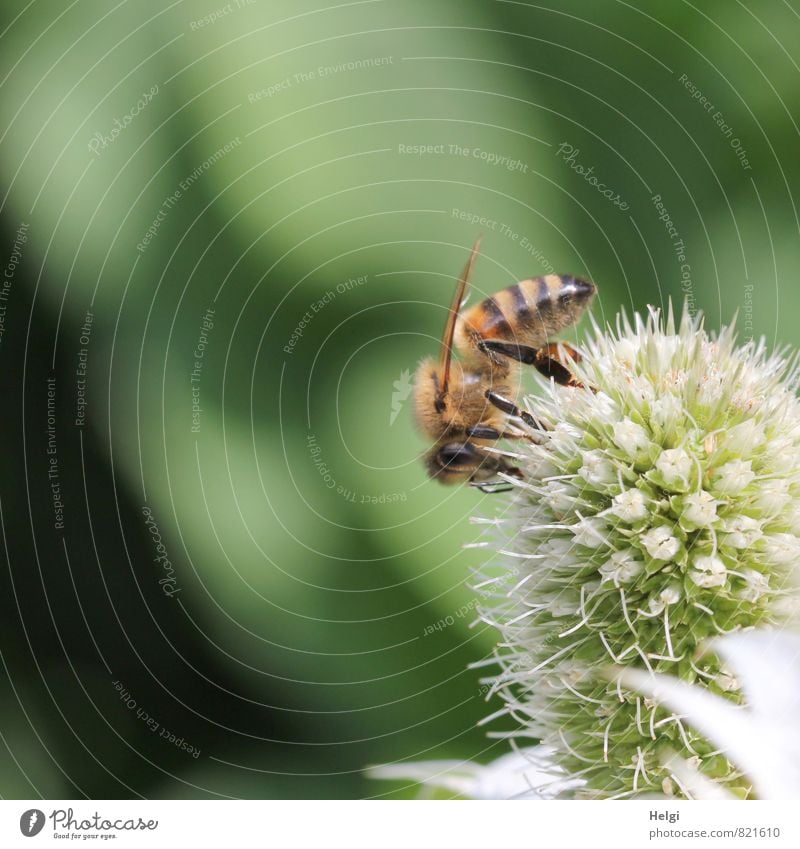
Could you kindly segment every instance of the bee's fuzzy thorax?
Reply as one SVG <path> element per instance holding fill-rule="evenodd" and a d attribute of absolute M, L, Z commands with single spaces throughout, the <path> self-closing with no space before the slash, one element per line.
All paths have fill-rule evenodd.
<path fill-rule="evenodd" d="M 428 437 L 438 439 L 448 434 L 463 434 L 464 428 L 478 422 L 502 428 L 506 417 L 486 399 L 486 389 L 492 387 L 502 394 L 515 394 L 519 378 L 519 366 L 506 359 L 502 367 L 495 366 L 485 357 L 482 372 L 466 371 L 458 361 L 453 361 L 450 374 L 449 389 L 443 410 L 439 413 L 435 402 L 441 387 L 437 363 L 431 358 L 426 358 L 420 364 L 415 375 L 414 394 L 415 419 L 420 430 Z"/>

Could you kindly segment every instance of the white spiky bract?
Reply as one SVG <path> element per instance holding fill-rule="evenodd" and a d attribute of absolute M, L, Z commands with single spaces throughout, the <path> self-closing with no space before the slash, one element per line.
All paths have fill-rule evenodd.
<path fill-rule="evenodd" d="M 493 596 L 481 616 L 501 632 L 496 655 L 502 672 L 488 680 L 520 727 L 513 736 L 538 739 L 552 752 L 555 767 L 586 783 L 579 796 L 617 798 L 647 792 L 682 793 L 664 760 L 670 755 L 690 760 L 700 773 L 740 797 L 751 793 L 750 783 L 712 743 L 670 709 L 596 673 L 610 665 L 667 673 L 738 703 L 743 698 L 736 677 L 713 654 L 700 658 L 698 648 L 708 639 L 735 630 L 784 622 L 796 595 L 788 580 L 800 555 L 800 409 L 796 363 L 768 353 L 763 342 L 736 346 L 732 328 L 710 337 L 699 319 L 685 314 L 679 326 L 653 312 L 647 319 L 619 320 L 615 331 L 595 331 L 576 370 L 586 389 L 546 386 L 544 396 L 528 398 L 529 410 L 553 427 L 513 453 L 525 479 L 509 478 L 516 491 L 491 526 L 500 537 L 501 558 L 485 566 L 475 583 Z"/>
<path fill-rule="evenodd" d="M 570 779 L 552 764 L 552 752 L 548 747 L 538 746 L 510 752 L 485 765 L 455 760 L 426 761 L 385 765 L 373 767 L 368 771 L 372 778 L 388 780 L 405 780 L 422 783 L 457 795 L 475 799 L 493 800 L 554 799 L 564 796 L 584 784 L 580 779 Z"/>
<path fill-rule="evenodd" d="M 732 634 L 714 641 L 710 647 L 725 659 L 741 681 L 747 704 L 744 709 L 701 688 L 664 675 L 652 675 L 642 670 L 627 670 L 621 673 L 625 684 L 680 713 L 686 722 L 701 731 L 744 772 L 760 799 L 783 800 L 800 800 L 800 634 L 764 630 Z M 696 798 L 724 798 L 724 790 L 698 773 L 695 763 L 670 754 L 666 761 L 674 777 L 686 794 Z"/>
<path fill-rule="evenodd" d="M 725 697 L 712 694 L 704 684 L 690 684 L 665 674 L 652 674 L 641 669 L 609 669 L 609 677 L 619 676 L 625 685 L 678 712 L 686 725 L 697 728 L 740 768 L 760 799 L 800 800 L 800 634 L 767 630 L 748 630 L 715 639 L 708 648 L 724 658 L 741 681 L 747 704 L 745 709 Z M 484 766 L 472 762 L 432 761 L 382 766 L 371 769 L 372 778 L 414 781 L 474 799 L 531 799 L 544 800 L 574 796 L 586 783 L 580 779 L 570 778 L 552 762 L 556 752 L 542 745 L 516 750 Z M 698 771 L 697 758 L 685 758 L 666 750 L 662 762 L 671 782 L 688 798 L 708 800 L 727 800 L 735 798 L 725 787 Z"/>

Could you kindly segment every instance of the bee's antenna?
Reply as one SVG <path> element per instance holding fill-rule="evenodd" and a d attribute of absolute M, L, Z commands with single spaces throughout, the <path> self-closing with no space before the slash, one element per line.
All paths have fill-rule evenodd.
<path fill-rule="evenodd" d="M 452 349 L 456 323 L 460 312 L 461 306 L 468 290 L 469 282 L 482 238 L 481 234 L 473 246 L 468 260 L 460 276 L 445 326 L 443 336 L 439 371 L 440 379 L 440 386 L 438 398 L 440 404 L 448 392 L 450 368 L 452 357 Z"/>

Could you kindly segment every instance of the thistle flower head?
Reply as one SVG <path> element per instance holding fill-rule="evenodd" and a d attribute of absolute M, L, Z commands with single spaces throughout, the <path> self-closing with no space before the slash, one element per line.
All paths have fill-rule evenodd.
<path fill-rule="evenodd" d="M 710 337 L 699 319 L 684 315 L 679 327 L 654 312 L 647 319 L 619 320 L 615 333 L 596 330 L 576 371 L 586 390 L 545 385 L 544 397 L 528 398 L 529 409 L 552 426 L 513 454 L 525 478 L 508 478 L 516 492 L 494 524 L 505 558 L 484 568 L 477 582 L 494 597 L 481 616 L 501 631 L 496 657 L 502 671 L 489 681 L 520 725 L 517 736 L 541 740 L 565 774 L 583 781 L 582 796 L 621 797 L 643 792 L 682 793 L 666 762 L 668 753 L 690 760 L 702 774 L 742 797 L 750 792 L 749 782 L 713 745 L 668 708 L 596 673 L 612 664 L 669 674 L 737 702 L 743 698 L 737 680 L 714 655 L 699 659 L 698 649 L 706 640 L 731 631 L 784 622 L 795 597 L 787 581 L 800 553 L 800 404 L 796 396 L 797 368 L 758 342 L 736 347 L 732 329 Z"/>

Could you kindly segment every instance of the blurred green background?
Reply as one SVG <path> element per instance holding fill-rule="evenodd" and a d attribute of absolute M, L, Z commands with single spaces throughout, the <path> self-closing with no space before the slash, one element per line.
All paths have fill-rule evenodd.
<path fill-rule="evenodd" d="M 476 723 L 496 709 L 467 665 L 492 653 L 493 635 L 476 617 L 469 573 L 488 553 L 460 547 L 481 535 L 471 518 L 503 509 L 503 499 L 426 482 L 411 417 L 408 374 L 437 345 L 455 279 L 478 232 L 485 234 L 472 297 L 553 270 L 588 276 L 601 288 L 594 317 L 687 299 L 715 327 L 737 315 L 742 337 L 765 335 L 769 344 L 799 343 L 797 286 L 800 5 L 796 0 L 731 3 L 517 2 L 360 0 L 334 5 L 260 0 L 51 4 L 6 0 L 0 13 L 0 100 L 2 468 L 0 794 L 5 797 L 344 797 L 416 795 L 417 789 L 368 781 L 361 772 L 368 764 L 446 757 L 488 760 L 508 750 Z"/>

